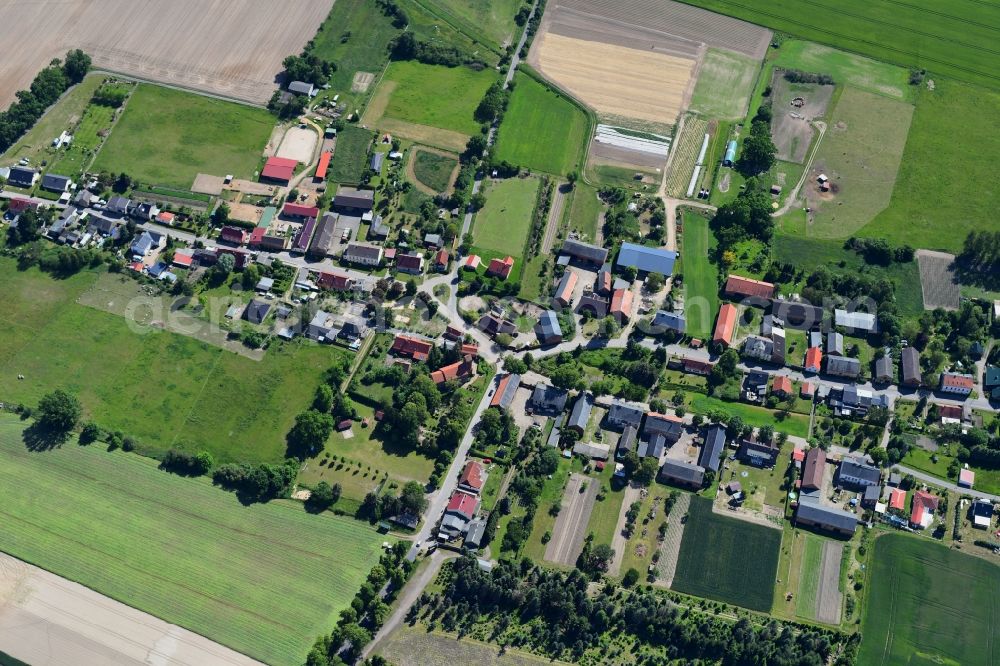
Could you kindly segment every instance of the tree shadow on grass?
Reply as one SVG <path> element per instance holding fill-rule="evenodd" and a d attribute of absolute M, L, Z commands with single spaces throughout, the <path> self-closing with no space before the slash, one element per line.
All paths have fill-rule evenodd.
<path fill-rule="evenodd" d="M 22 439 L 26 447 L 29 451 L 45 451 L 60 447 L 69 439 L 69 433 L 65 431 L 55 430 L 44 425 L 39 422 L 36 422 L 23 431 Z"/>

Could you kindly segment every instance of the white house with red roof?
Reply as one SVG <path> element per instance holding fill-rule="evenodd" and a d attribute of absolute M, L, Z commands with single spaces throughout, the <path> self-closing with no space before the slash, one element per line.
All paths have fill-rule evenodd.
<path fill-rule="evenodd" d="M 471 459 L 466 465 L 461 474 L 458 485 L 459 489 L 477 495 L 479 495 L 486 481 L 487 475 L 481 463 Z"/>
<path fill-rule="evenodd" d="M 933 523 L 934 513 L 938 509 L 939 498 L 926 491 L 918 490 L 913 495 L 911 502 L 911 514 L 909 522 L 913 528 L 922 529 L 926 529 Z"/>

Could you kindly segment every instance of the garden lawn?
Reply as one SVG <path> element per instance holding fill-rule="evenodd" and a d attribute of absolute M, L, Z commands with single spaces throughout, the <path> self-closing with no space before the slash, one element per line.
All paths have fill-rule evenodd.
<path fill-rule="evenodd" d="M 35 405 L 43 394 L 60 387 L 79 395 L 87 418 L 136 438 L 141 452 L 156 456 L 173 447 L 194 451 L 207 450 L 219 461 L 281 461 L 285 452 L 284 438 L 298 413 L 308 406 L 324 372 L 334 364 L 339 351 L 300 342 L 279 345 L 267 352 L 261 362 L 176 334 L 159 330 L 133 331 L 126 319 L 73 302 L 96 281 L 99 271 L 86 271 L 64 280 L 55 280 L 36 270 L 18 271 L 13 259 L 0 258 L 0 308 L 6 313 L 0 322 L 0 377 L 26 376 L 25 381 L 0 380 L 0 393 L 5 401 Z"/>
<path fill-rule="evenodd" d="M 562 459 L 556 472 L 544 481 L 532 525 L 532 531 L 524 546 L 522 554 L 536 562 L 543 561 L 547 545 L 541 540 L 547 532 L 551 538 L 557 515 L 550 515 L 550 509 L 561 501 L 566 483 L 570 473 L 576 466 L 575 461 Z M 495 473 L 502 475 L 502 469 L 497 469 Z"/>
<path fill-rule="evenodd" d="M 109 453 L 96 444 L 86 448 L 72 443 L 45 452 L 30 452 L 20 439 L 24 424 L 9 416 L 0 418 L 0 448 L 5 462 L 0 468 L 0 501 L 4 527 L 0 534 L 1 550 L 270 664 L 301 664 L 317 635 L 328 632 L 361 585 L 386 537 L 354 520 L 307 514 L 298 503 L 275 501 L 265 505 L 241 506 L 233 495 L 213 487 L 207 478 L 188 479 L 157 470 L 155 460 L 121 452 Z"/>
<path fill-rule="evenodd" d="M 114 126 L 116 110 L 106 106 L 92 104 L 87 106 L 74 133 L 71 145 L 57 153 L 57 157 L 50 163 L 49 172 L 68 176 L 75 179 L 80 176 L 92 157 L 94 150 L 99 147 L 102 139 L 98 132 L 110 130 Z"/>
<path fill-rule="evenodd" d="M 713 327 L 713 322 L 719 308 L 719 270 L 710 260 L 710 256 L 717 243 L 713 233 L 709 227 L 709 220 L 702 215 L 691 211 L 685 211 L 683 215 L 682 256 L 682 264 L 684 287 L 684 306 L 687 325 L 687 334 L 697 338 L 705 339 L 710 337 Z"/>
<path fill-rule="evenodd" d="M 759 406 L 736 402 L 728 402 L 712 397 L 700 394 L 689 394 L 691 408 L 696 412 L 704 414 L 710 410 L 720 410 L 732 415 L 740 416 L 744 422 L 755 427 L 760 427 L 766 425 L 772 425 L 776 431 L 785 432 L 790 435 L 805 438 L 808 434 L 809 417 L 801 414 L 791 413 L 785 418 L 780 421 L 777 417 L 778 412 Z"/>
<path fill-rule="evenodd" d="M 894 664 L 994 664 L 1000 662 L 1000 646 L 996 618 L 1000 612 L 1000 603 L 995 592 L 1000 584 L 1000 567 L 980 558 L 970 556 L 942 546 L 928 539 L 901 534 L 889 534 L 877 538 L 872 555 L 869 589 L 862 627 L 863 638 L 857 663 L 875 666 Z"/>
<path fill-rule="evenodd" d="M 597 236 L 599 219 L 603 209 L 603 205 L 597 194 L 597 189 L 578 180 L 572 193 L 572 200 L 568 210 L 568 219 L 569 227 L 580 235 L 587 242 L 594 242 Z"/>
<path fill-rule="evenodd" d="M 994 4 L 961 0 L 944 4 L 931 0 L 919 0 L 903 3 L 875 3 L 864 0 L 845 0 L 837 4 L 837 11 L 817 13 L 814 6 L 799 0 L 772 0 L 766 3 L 733 3 L 728 0 L 683 0 L 687 3 L 746 20 L 785 33 L 820 42 L 852 52 L 908 67 L 921 67 L 929 69 L 933 78 L 943 75 L 1000 89 L 1000 51 L 994 48 L 996 39 L 995 26 L 1000 25 L 1000 7 Z"/>
<path fill-rule="evenodd" d="M 479 132 L 480 126 L 474 117 L 474 112 L 491 84 L 496 80 L 496 73 L 491 70 L 476 71 L 467 67 L 448 67 L 436 65 L 427 65 L 414 61 L 394 61 L 388 66 L 381 86 L 392 86 L 392 92 L 382 115 L 389 118 L 470 135 Z"/>
<path fill-rule="evenodd" d="M 779 530 L 716 514 L 712 511 L 712 500 L 693 495 L 679 552 L 677 568 L 672 587 L 676 591 L 725 602 L 768 613 L 771 608 L 782 534 Z"/>
<path fill-rule="evenodd" d="M 231 174 L 238 178 L 253 178 L 261 161 L 263 150 L 275 125 L 275 118 L 265 110 L 182 91 L 148 84 L 140 84 L 130 98 L 121 117 L 94 163 L 92 171 L 123 172 L 144 183 L 190 189 L 198 172 L 220 176 Z"/>
<path fill-rule="evenodd" d="M 539 182 L 537 178 L 513 178 L 490 182 L 485 194 L 486 204 L 476 215 L 472 231 L 474 244 L 478 247 L 502 254 L 508 254 L 518 258 L 522 255 L 530 228 L 532 213 L 536 204 Z"/>
<path fill-rule="evenodd" d="M 816 604 L 820 579 L 822 575 L 821 568 L 824 542 L 820 537 L 804 532 L 800 532 L 804 540 L 796 610 L 797 614 L 811 620 L 816 620 Z"/>
<path fill-rule="evenodd" d="M 518 72 L 514 80 L 516 84 L 500 128 L 494 153 L 498 160 L 507 161 L 532 170 L 561 175 L 580 170 L 587 142 L 589 126 L 587 115 L 576 103 L 531 76 Z"/>
<path fill-rule="evenodd" d="M 690 110 L 710 118 L 727 119 L 741 119 L 746 114 L 748 102 L 759 68 L 759 62 L 752 58 L 732 51 L 709 48 L 699 69 L 696 83 L 690 105 Z"/>
<path fill-rule="evenodd" d="M 444 192 L 450 187 L 452 175 L 459 162 L 456 158 L 415 148 L 414 163 L 413 168 L 415 177 L 423 184 L 437 192 Z"/>
<path fill-rule="evenodd" d="M 935 90 L 920 89 L 901 164 L 889 207 L 856 233 L 860 236 L 886 238 L 892 244 L 908 244 L 913 247 L 959 252 L 968 232 L 974 230 L 1000 231 L 1000 218 L 994 213 L 1000 206 L 1000 188 L 986 186 L 993 178 L 993 164 L 989 156 L 1000 153 L 1000 135 L 982 119 L 1000 117 L 1000 92 L 946 80 L 935 80 Z"/>
<path fill-rule="evenodd" d="M 342 131 L 338 132 L 337 138 L 328 176 L 329 180 L 336 183 L 353 185 L 359 183 L 362 176 L 368 167 L 368 150 L 373 138 L 372 133 L 355 125 L 347 125 Z"/>

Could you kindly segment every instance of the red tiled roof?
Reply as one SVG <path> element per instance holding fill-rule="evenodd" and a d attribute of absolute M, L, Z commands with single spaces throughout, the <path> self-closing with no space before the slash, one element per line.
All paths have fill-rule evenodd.
<path fill-rule="evenodd" d="M 318 279 L 319 286 L 325 289 L 329 289 L 341 291 L 349 289 L 353 280 L 348 275 L 336 273 L 320 272 Z"/>
<path fill-rule="evenodd" d="M 683 364 L 685 372 L 699 374 L 709 374 L 714 367 L 713 363 L 701 361 L 694 359 L 684 359 Z"/>
<path fill-rule="evenodd" d="M 276 157 L 272 157 L 267 160 L 261 173 L 261 177 L 270 179 L 287 181 L 291 179 L 298 162 L 292 159 Z"/>
<path fill-rule="evenodd" d="M 452 495 L 447 506 L 447 511 L 458 513 L 471 520 L 475 513 L 476 508 L 478 504 L 478 498 L 470 494 L 456 490 Z"/>
<path fill-rule="evenodd" d="M 570 271 L 564 283 L 563 282 L 564 288 L 556 293 L 554 298 L 559 301 L 565 304 L 569 304 L 572 300 L 572 296 L 576 285 L 578 281 L 578 275 L 574 272 Z"/>
<path fill-rule="evenodd" d="M 890 493 L 889 503 L 889 507 L 894 509 L 903 510 L 905 507 L 906 492 L 899 488 L 893 488 Z"/>
<path fill-rule="evenodd" d="M 963 412 L 962 408 L 960 406 L 950 405 L 939 405 L 939 413 L 941 418 L 949 418 L 961 420 Z"/>
<path fill-rule="evenodd" d="M 454 339 L 458 339 L 462 337 L 462 331 L 458 328 L 450 325 L 446 327 L 445 337 Z"/>
<path fill-rule="evenodd" d="M 737 315 L 737 309 L 733 304 L 726 303 L 721 306 L 713 336 L 713 342 L 721 342 L 729 346 L 732 342 L 732 337 L 735 330 Z"/>
<path fill-rule="evenodd" d="M 322 153 L 315 172 L 315 178 L 320 179 L 325 179 L 329 165 L 332 156 L 331 152 L 327 151 Z"/>
<path fill-rule="evenodd" d="M 437 385 L 455 379 L 471 376 L 473 368 L 473 364 L 469 361 L 463 360 L 443 367 L 431 373 L 431 378 Z"/>
<path fill-rule="evenodd" d="M 502 406 L 501 402 L 505 393 L 506 393 L 507 387 L 514 375 L 512 373 L 508 373 L 499 381 L 496 389 L 490 403 L 490 407 L 497 406 Z"/>
<path fill-rule="evenodd" d="M 774 376 L 772 382 L 772 391 L 777 392 L 782 392 L 791 395 L 793 388 L 791 379 L 786 376 Z"/>
<path fill-rule="evenodd" d="M 295 203 L 286 203 L 283 208 L 282 215 L 301 217 L 311 217 L 315 218 L 319 216 L 320 211 L 318 207 L 314 206 L 308 206 Z"/>
<path fill-rule="evenodd" d="M 193 255 L 179 252 L 175 252 L 173 260 L 173 264 L 177 266 L 184 267 L 191 267 L 193 260 Z"/>
<path fill-rule="evenodd" d="M 684 423 L 683 419 L 677 416 L 650 411 L 651 412 L 647 412 L 647 418 L 663 420 L 679 423 Z"/>
<path fill-rule="evenodd" d="M 435 264 L 442 266 L 447 266 L 449 259 L 449 254 L 447 250 L 441 249 L 435 256 Z"/>
<path fill-rule="evenodd" d="M 247 234 L 246 231 L 237 227 L 229 226 L 224 226 L 220 232 L 220 238 L 225 241 L 237 243 L 241 244 L 245 242 L 247 238 Z"/>
<path fill-rule="evenodd" d="M 793 461 L 802 462 L 805 460 L 805 451 L 800 448 L 793 449 L 792 458 Z"/>
<path fill-rule="evenodd" d="M 174 213 L 167 211 L 162 211 L 156 216 L 156 220 L 162 223 L 168 224 L 172 224 L 175 219 Z"/>
<path fill-rule="evenodd" d="M 508 256 L 504 259 L 494 258 L 490 262 L 487 272 L 488 275 L 493 275 L 499 277 L 504 280 L 508 278 L 512 270 L 514 264 L 514 260 L 512 256 Z"/>
<path fill-rule="evenodd" d="M 800 389 L 800 394 L 805 395 L 811 396 L 815 393 L 815 388 L 813 384 L 809 382 L 802 382 Z"/>
<path fill-rule="evenodd" d="M 598 291 L 610 292 L 613 284 L 611 272 L 609 271 L 602 271 L 598 277 L 599 282 L 598 285 Z"/>
<path fill-rule="evenodd" d="M 481 262 L 481 258 L 477 255 L 473 255 L 466 256 L 466 258 L 463 264 L 464 268 L 471 270 L 477 269 Z"/>
<path fill-rule="evenodd" d="M 24 198 L 10 198 L 8 209 L 13 212 L 18 213 L 28 209 L 29 208 L 37 208 L 38 204 Z"/>
<path fill-rule="evenodd" d="M 971 488 L 974 484 L 975 478 L 975 473 L 970 469 L 964 468 L 960 470 L 959 477 L 959 484 L 965 485 Z"/>
<path fill-rule="evenodd" d="M 477 492 L 481 490 L 484 483 L 483 474 L 483 469 L 481 464 L 474 460 L 467 463 L 460 477 L 459 484 L 475 489 Z"/>
<path fill-rule="evenodd" d="M 631 313 L 633 298 L 632 290 L 626 289 L 618 289 L 613 292 L 610 310 L 611 314 L 620 314 L 629 317 Z"/>
<path fill-rule="evenodd" d="M 426 360 L 433 345 L 429 342 L 421 339 L 402 335 L 397 335 L 394 340 L 391 350 L 398 354 L 412 357 L 415 360 L 422 361 Z"/>
<path fill-rule="evenodd" d="M 731 296 L 755 297 L 771 299 L 774 295 L 775 285 L 771 283 L 735 275 L 729 275 L 724 289 L 724 293 Z"/>
<path fill-rule="evenodd" d="M 912 498 L 910 522 L 914 525 L 922 525 L 924 516 L 927 511 L 933 512 L 938 508 L 939 498 L 925 491 L 919 490 L 914 493 Z"/>
<path fill-rule="evenodd" d="M 250 234 L 249 241 L 249 245 L 254 246 L 259 245 L 261 241 L 266 233 L 267 229 L 260 227 L 256 227 Z"/>
<path fill-rule="evenodd" d="M 967 376 L 950 374 L 943 374 L 941 380 L 943 386 L 955 388 L 963 388 L 971 390 L 974 386 L 974 382 L 972 378 Z"/>
<path fill-rule="evenodd" d="M 478 345 L 471 343 L 463 343 L 460 348 L 460 352 L 462 356 L 474 356 L 478 355 Z"/>
<path fill-rule="evenodd" d="M 818 369 L 821 367 L 822 359 L 822 352 L 820 348 L 816 347 L 812 347 L 807 350 L 805 358 L 805 368 L 814 368 Z"/>

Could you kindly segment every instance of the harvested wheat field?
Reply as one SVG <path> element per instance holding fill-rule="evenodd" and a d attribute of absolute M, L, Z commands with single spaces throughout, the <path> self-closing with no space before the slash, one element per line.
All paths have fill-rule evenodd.
<path fill-rule="evenodd" d="M 283 58 L 300 51 L 330 11 L 332 0 L 295 0 L 291 3 L 263 0 L 10 0 L 0 1 L 0 41 L 5 47 L 4 67 L 0 70 L 0 108 L 4 108 L 13 100 L 15 91 L 27 87 L 39 70 L 53 58 L 62 56 L 70 49 L 81 48 L 91 56 L 95 66 L 133 76 L 257 103 L 266 103 L 275 87 L 275 76 L 280 73 Z"/>
<path fill-rule="evenodd" d="M 690 58 L 684 58 L 651 51 L 642 51 L 617 45 L 569 37 L 549 32 L 537 40 L 538 65 L 542 72 L 601 114 L 624 117 L 664 124 L 672 124 L 686 104 L 689 84 L 696 61 Z"/>

